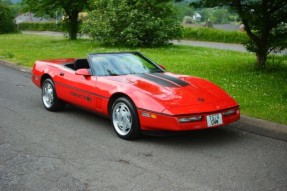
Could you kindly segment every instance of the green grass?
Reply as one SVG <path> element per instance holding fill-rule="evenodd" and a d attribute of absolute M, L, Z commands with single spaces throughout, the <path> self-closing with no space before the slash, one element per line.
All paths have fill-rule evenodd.
<path fill-rule="evenodd" d="M 274 61 L 271 60 L 267 70 L 261 71 L 254 70 L 255 58 L 254 54 L 195 47 L 179 46 L 169 46 L 161 48 L 151 48 L 133 49 L 140 51 L 158 63 L 163 65 L 171 72 L 199 76 L 210 80 L 223 88 L 237 100 L 241 107 L 241 112 L 246 115 L 285 124 L 287 124 L 287 56 L 275 57 Z M 131 49 L 112 47 L 104 47 L 90 41 L 81 39 L 76 41 L 70 41 L 60 37 L 49 37 L 43 36 L 14 34 L 12 35 L 0 35 L 0 59 L 7 60 L 22 65 L 31 67 L 35 60 L 53 58 L 86 57 L 88 53 L 96 52 L 119 51 L 127 51 Z"/>

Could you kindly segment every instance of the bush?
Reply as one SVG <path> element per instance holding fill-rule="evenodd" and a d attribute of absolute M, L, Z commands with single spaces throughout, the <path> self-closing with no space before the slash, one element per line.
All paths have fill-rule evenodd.
<path fill-rule="evenodd" d="M 194 27 L 195 28 L 183 28 L 182 31 L 182 37 L 185 39 L 195 40 L 204 41 L 220 42 L 229 43 L 242 43 L 247 41 L 248 39 L 248 37 L 246 33 L 237 31 L 228 31 L 218 30 L 218 29 Z"/>
<path fill-rule="evenodd" d="M 228 10 L 226 9 L 218 9 L 214 10 L 211 14 L 211 16 L 210 21 L 215 24 L 224 24 L 228 23 L 228 18 L 230 14 Z"/>
<path fill-rule="evenodd" d="M 62 32 L 66 31 L 65 28 L 65 24 L 63 22 L 59 22 L 57 25 L 55 22 L 23 22 L 18 24 L 18 29 L 20 30 L 24 30 L 41 31 L 51 31 Z"/>
<path fill-rule="evenodd" d="M 18 31 L 17 30 L 17 29 L 14 18 L 12 11 L 7 7 L 4 4 L 3 6 L 0 2 L 0 34 L 6 33 L 10 33 Z"/>
<path fill-rule="evenodd" d="M 124 0 L 120 1 L 116 0 L 99 0 L 94 2 L 95 8 L 93 12 L 89 13 L 88 19 L 84 25 L 84 29 L 83 32 L 89 34 L 93 39 L 98 40 L 106 44 L 115 45 L 121 45 L 135 47 L 141 46 L 144 47 L 152 47 L 164 45 L 168 43 L 170 39 L 173 39 L 179 36 L 180 32 L 180 28 L 173 5 L 169 0 L 151 0 L 147 1 L 143 0 Z"/>

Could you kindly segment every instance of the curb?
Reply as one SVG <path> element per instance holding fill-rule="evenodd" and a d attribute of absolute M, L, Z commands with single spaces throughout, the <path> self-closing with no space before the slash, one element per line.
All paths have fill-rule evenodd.
<path fill-rule="evenodd" d="M 260 119 L 258 119 L 242 115 L 240 121 L 236 122 L 236 124 L 235 126 L 240 130 L 246 131 L 252 133 L 268 137 L 274 138 L 280 140 L 287 141 L 287 125 L 280 124 L 264 120 Z"/>
<path fill-rule="evenodd" d="M 32 68 L 24 66 L 21 66 L 14 63 L 10 62 L 0 59 L 0 64 L 3 65 L 7 66 L 11 68 L 13 68 L 20 71 L 28 73 L 31 73 L 32 69 Z"/>
<path fill-rule="evenodd" d="M 280 124 L 260 119 L 250 117 L 243 115 L 241 115 L 241 119 L 237 122 L 233 123 L 232 126 L 239 130 L 264 136 L 284 141 L 287 141 L 287 125 Z M 9 62 L 0 59 L 0 64 L 16 69 L 23 72 L 30 73 L 31 73 L 32 69 L 28 67 L 22 66 Z"/>

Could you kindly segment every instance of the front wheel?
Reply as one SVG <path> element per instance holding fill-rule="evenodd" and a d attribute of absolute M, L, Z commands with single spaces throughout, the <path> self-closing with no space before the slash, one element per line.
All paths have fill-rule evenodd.
<path fill-rule="evenodd" d="M 65 104 L 62 100 L 58 99 L 57 96 L 54 84 L 52 80 L 48 78 L 43 82 L 42 89 L 42 101 L 46 109 L 50 111 L 54 111 L 61 110 L 64 108 Z"/>
<path fill-rule="evenodd" d="M 112 107 L 111 117 L 114 129 L 118 136 L 123 139 L 129 140 L 134 139 L 139 137 L 141 133 L 140 128 L 140 124 L 137 112 L 136 111 L 134 104 L 128 99 L 124 97 L 123 97 L 116 99 Z"/>

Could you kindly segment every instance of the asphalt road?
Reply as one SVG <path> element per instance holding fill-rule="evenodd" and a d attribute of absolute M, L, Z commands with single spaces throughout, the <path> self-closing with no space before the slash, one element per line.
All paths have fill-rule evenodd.
<path fill-rule="evenodd" d="M 33 85 L 30 79 L 30 74 L 0 65 L 0 191 L 41 191 L 48 190 L 59 191 L 122 190 L 126 191 L 131 190 L 229 190 L 270 190 L 285 191 L 287 187 L 287 142 L 252 134 L 237 130 L 238 123 L 219 129 L 191 132 L 186 134 L 160 137 L 147 136 L 135 141 L 125 141 L 118 138 L 113 131 L 109 120 L 101 118 L 93 114 L 71 106 L 64 111 L 55 113 L 46 111 L 42 105 L 40 97 L 40 90 Z"/>

